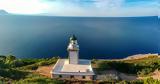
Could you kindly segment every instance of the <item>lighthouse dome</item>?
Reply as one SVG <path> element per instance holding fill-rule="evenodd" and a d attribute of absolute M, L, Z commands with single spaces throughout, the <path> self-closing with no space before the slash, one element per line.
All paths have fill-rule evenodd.
<path fill-rule="evenodd" d="M 74 35 L 73 34 L 70 38 L 70 42 L 72 40 L 77 40 L 76 36 Z"/>
<path fill-rule="evenodd" d="M 76 39 L 75 35 L 72 35 L 70 38 L 70 40 L 67 50 L 76 51 L 80 50 L 79 49 L 79 46 L 77 42 L 77 37 Z"/>

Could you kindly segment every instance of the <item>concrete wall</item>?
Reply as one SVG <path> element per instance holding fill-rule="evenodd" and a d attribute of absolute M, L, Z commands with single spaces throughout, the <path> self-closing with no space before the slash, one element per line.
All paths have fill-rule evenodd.
<path fill-rule="evenodd" d="M 72 79 L 85 80 L 93 80 L 93 77 L 95 76 L 91 75 L 75 75 L 73 76 L 75 77 L 71 78 L 71 75 L 61 75 L 61 78 L 60 75 L 54 74 L 52 74 L 52 78 L 57 78 L 66 79 Z M 82 77 L 85 76 L 85 78 Z"/>
<path fill-rule="evenodd" d="M 72 64 L 78 64 L 78 51 L 69 51 L 69 63 Z"/>

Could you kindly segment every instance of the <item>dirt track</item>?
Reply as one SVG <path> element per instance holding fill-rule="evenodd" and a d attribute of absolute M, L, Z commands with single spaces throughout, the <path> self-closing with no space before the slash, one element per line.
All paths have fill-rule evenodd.
<path fill-rule="evenodd" d="M 53 66 L 54 65 L 49 65 L 51 66 L 42 66 L 37 69 L 36 72 L 42 75 L 49 77 L 51 77 L 51 75 L 50 71 L 52 70 Z"/>

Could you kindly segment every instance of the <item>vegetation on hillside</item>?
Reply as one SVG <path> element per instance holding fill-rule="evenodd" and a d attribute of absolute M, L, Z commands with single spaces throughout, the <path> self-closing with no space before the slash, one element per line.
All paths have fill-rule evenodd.
<path fill-rule="evenodd" d="M 55 64 L 58 58 L 54 57 L 53 58 L 49 58 L 43 59 L 45 58 L 39 59 L 18 59 L 14 56 L 10 55 L 8 56 L 0 56 L 0 84 L 3 83 L 21 84 L 43 84 L 47 83 L 52 84 L 62 84 L 63 82 L 64 81 L 60 81 L 45 77 L 38 74 L 32 72 L 32 70 L 36 70 L 39 66 L 43 66 Z"/>
<path fill-rule="evenodd" d="M 149 74 L 157 69 L 159 70 L 160 68 L 160 58 L 156 57 L 151 57 L 147 58 L 132 60 L 93 60 L 92 63 L 96 64 L 97 67 L 96 67 L 98 71 L 101 71 L 109 69 L 114 69 L 120 72 L 131 74 L 135 74 L 140 76 L 144 76 L 149 75 Z"/>
<path fill-rule="evenodd" d="M 41 66 L 54 65 L 56 62 L 58 58 L 58 57 L 49 58 L 33 59 L 19 59 L 14 56 L 10 55 L 8 56 L 0 56 L 0 84 L 10 83 L 15 84 L 68 84 L 72 83 L 71 81 L 67 81 L 65 80 L 61 81 L 54 79 L 49 78 L 41 75 L 34 72 L 37 68 Z M 107 69 L 112 69 L 116 70 L 120 72 L 131 74 L 135 74 L 141 76 L 146 76 L 148 75 L 157 69 L 160 69 L 160 58 L 155 57 L 151 57 L 151 58 L 138 59 L 134 60 L 92 60 L 92 65 L 93 63 L 95 69 L 97 72 L 102 71 L 109 70 Z M 101 84 L 111 83 L 124 84 L 160 84 L 160 81 L 151 78 L 147 78 L 147 79 L 142 80 L 124 81 L 126 80 L 111 81 L 105 80 L 107 81 L 95 81 L 93 82 L 97 82 Z M 90 84 L 94 83 L 91 81 L 76 81 L 76 83 Z"/>

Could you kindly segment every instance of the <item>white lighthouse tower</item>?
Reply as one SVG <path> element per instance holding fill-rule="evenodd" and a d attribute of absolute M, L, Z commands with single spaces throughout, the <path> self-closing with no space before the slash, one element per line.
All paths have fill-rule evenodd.
<path fill-rule="evenodd" d="M 95 75 L 92 68 L 91 64 L 91 60 L 83 59 L 79 59 L 79 46 L 77 42 L 77 37 L 76 39 L 75 35 L 74 35 L 70 37 L 68 48 L 67 47 L 68 53 L 68 59 L 59 59 L 55 65 L 54 66 L 51 72 L 51 77 L 54 78 L 70 79 L 86 80 L 92 80 L 94 79 L 94 75 Z"/>
<path fill-rule="evenodd" d="M 69 64 L 78 64 L 79 58 L 79 46 L 77 42 L 77 37 L 76 39 L 75 35 L 74 35 L 70 37 L 70 41 L 67 49 L 69 54 Z"/>

